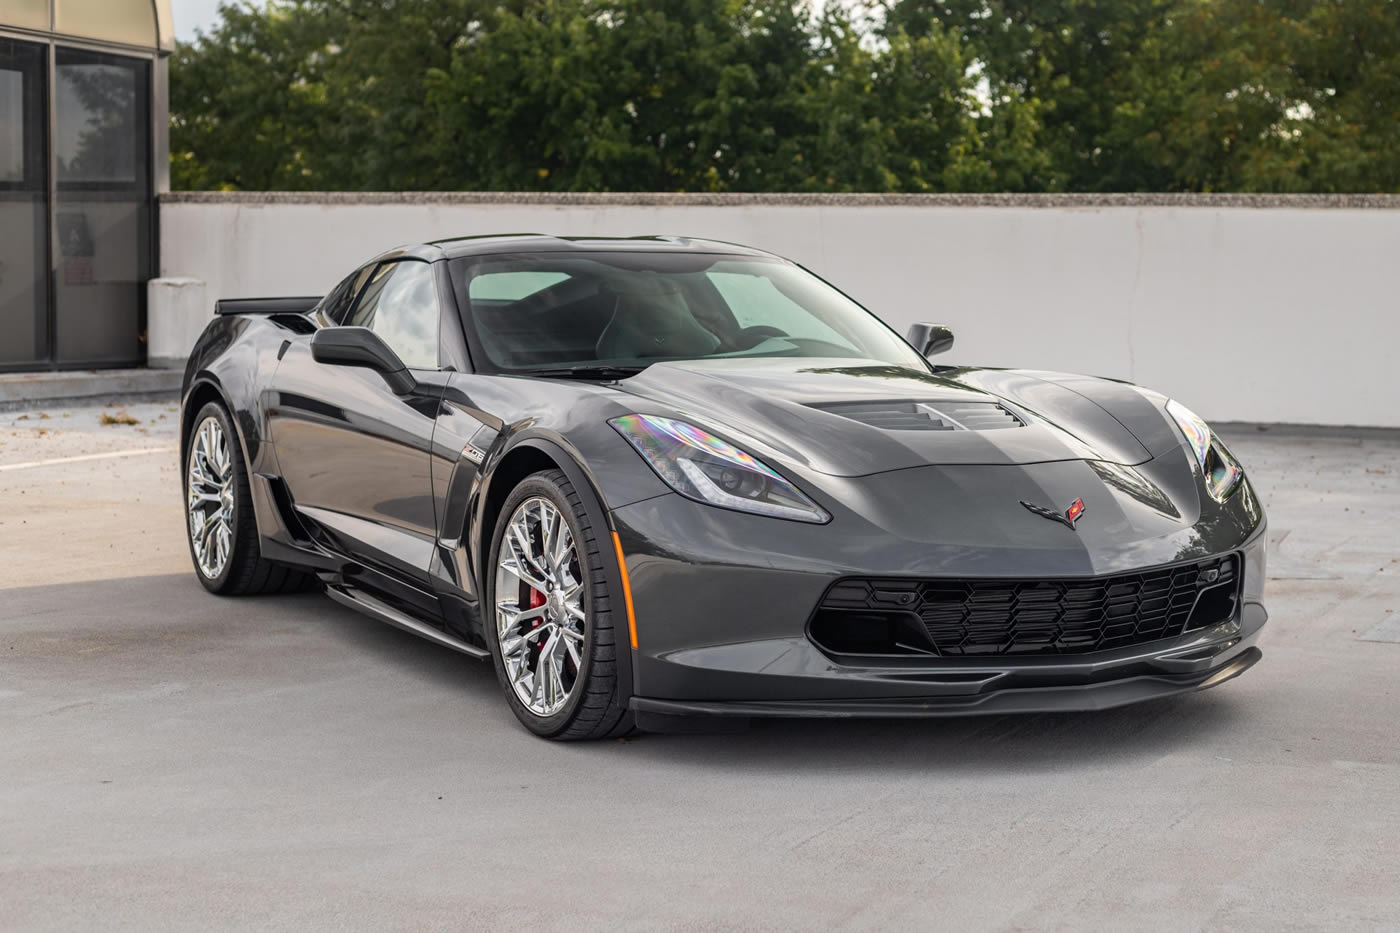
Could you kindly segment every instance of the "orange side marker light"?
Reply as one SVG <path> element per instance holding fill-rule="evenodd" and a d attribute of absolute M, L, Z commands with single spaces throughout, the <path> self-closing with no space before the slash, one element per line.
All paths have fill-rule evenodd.
<path fill-rule="evenodd" d="M 631 646 L 634 650 L 638 648 L 638 643 L 633 602 L 629 576 L 624 554 L 618 533 L 613 531 L 612 536 L 619 567 Z"/>

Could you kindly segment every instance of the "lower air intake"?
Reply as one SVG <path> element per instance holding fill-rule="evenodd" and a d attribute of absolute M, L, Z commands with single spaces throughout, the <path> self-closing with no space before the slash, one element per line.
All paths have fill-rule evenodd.
<path fill-rule="evenodd" d="M 810 627 L 812 639 L 833 654 L 971 656 L 1081 654 L 1158 641 L 1235 618 L 1240 583 L 1239 556 L 1230 555 L 1199 562 L 1095 578 L 1021 579 L 904 579 L 850 578 L 834 584 L 823 599 Z"/>

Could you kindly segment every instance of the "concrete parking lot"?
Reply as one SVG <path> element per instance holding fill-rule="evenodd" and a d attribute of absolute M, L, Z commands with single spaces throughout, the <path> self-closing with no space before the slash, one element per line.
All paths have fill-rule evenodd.
<path fill-rule="evenodd" d="M 650 736 L 590 745 L 554 745 L 528 736 L 507 711 L 490 668 L 360 616 L 317 595 L 235 600 L 210 597 L 193 578 L 182 533 L 172 405 L 0 413 L 0 929 L 13 930 L 618 928 L 623 929 L 1400 929 L 1400 435 L 1375 433 L 1226 432 L 1269 508 L 1272 548 L 1263 662 L 1221 689 L 1105 713 L 911 722 L 760 722 L 741 735 Z"/>

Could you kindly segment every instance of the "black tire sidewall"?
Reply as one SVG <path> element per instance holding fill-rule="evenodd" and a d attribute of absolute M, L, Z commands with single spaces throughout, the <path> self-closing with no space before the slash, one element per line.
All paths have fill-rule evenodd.
<path fill-rule="evenodd" d="M 485 595 L 482 617 L 485 639 L 489 647 L 498 679 L 510 707 L 520 721 L 535 734 L 545 737 L 555 737 L 569 728 L 584 700 L 588 680 L 593 672 L 596 640 L 595 601 L 600 594 L 592 578 L 596 568 L 589 566 L 588 555 L 580 525 L 588 516 L 579 514 L 558 484 L 546 473 L 537 473 L 528 477 L 513 489 L 500 510 L 492 538 L 489 562 L 485 568 L 484 581 Z M 583 604 L 586 608 L 584 649 L 579 673 L 569 700 L 559 712 L 547 717 L 540 717 L 529 710 L 518 698 L 506 672 L 500 646 L 494 607 L 496 603 L 496 570 L 503 539 L 511 517 L 522 502 L 535 497 L 547 499 L 558 509 L 568 525 L 580 561 L 584 587 Z"/>

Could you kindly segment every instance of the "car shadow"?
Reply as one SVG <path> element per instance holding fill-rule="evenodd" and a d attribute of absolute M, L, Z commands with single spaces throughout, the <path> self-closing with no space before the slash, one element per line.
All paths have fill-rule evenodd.
<path fill-rule="evenodd" d="M 878 771 L 883 773 L 948 772 L 1023 772 L 1149 761 L 1247 725 L 1249 713 L 1225 685 L 1217 689 L 1096 712 L 979 716 L 921 719 L 754 719 L 745 731 L 685 734 L 636 733 L 619 740 L 588 743 L 560 743 L 558 753 L 564 756 L 620 756 L 732 773 L 777 774 L 805 769 Z M 324 599 L 324 606 L 307 604 L 303 610 L 325 618 L 329 636 L 347 644 L 459 698 L 471 718 L 470 743 L 493 740 L 503 727 L 519 738 L 524 732 L 509 713 L 490 660 L 476 661 Z"/>
<path fill-rule="evenodd" d="M 885 773 L 1015 773 L 1070 770 L 1108 765 L 1129 766 L 1163 758 L 1178 748 L 1215 739 L 1248 724 L 1247 710 L 1225 690 L 1163 699 L 1105 711 L 909 719 L 825 720 L 771 719 L 751 721 L 748 731 L 736 734 L 644 735 L 632 740 L 639 757 L 758 775 L 790 773 L 815 769 L 879 771 Z"/>
<path fill-rule="evenodd" d="M 1217 689 L 1099 712 L 888 720 L 758 719 L 744 732 L 724 734 L 638 734 L 618 740 L 557 745 L 560 761 L 605 756 L 642 764 L 663 763 L 736 776 L 775 777 L 800 771 L 856 771 L 892 775 L 930 773 L 985 774 L 1072 770 L 1110 765 L 1127 767 L 1161 759 L 1177 749 L 1212 741 L 1228 749 L 1222 738 L 1248 727 L 1250 716 L 1245 700 L 1228 683 Z M 393 677 L 411 681 L 462 710 L 463 734 L 458 738 L 464 750 L 492 742 L 533 741 L 510 715 L 490 661 L 471 658 L 343 607 L 320 593 L 229 599 L 210 597 L 190 573 L 0 590 L 0 635 L 42 635 L 46 653 L 57 659 L 70 652 L 87 650 L 94 639 L 136 655 L 164 643 L 172 633 L 198 640 L 199 649 L 238 653 L 244 640 L 274 631 L 296 634 L 311 664 L 323 660 L 315 644 L 335 645 L 334 657 L 360 659 L 371 666 L 395 668 Z"/>

